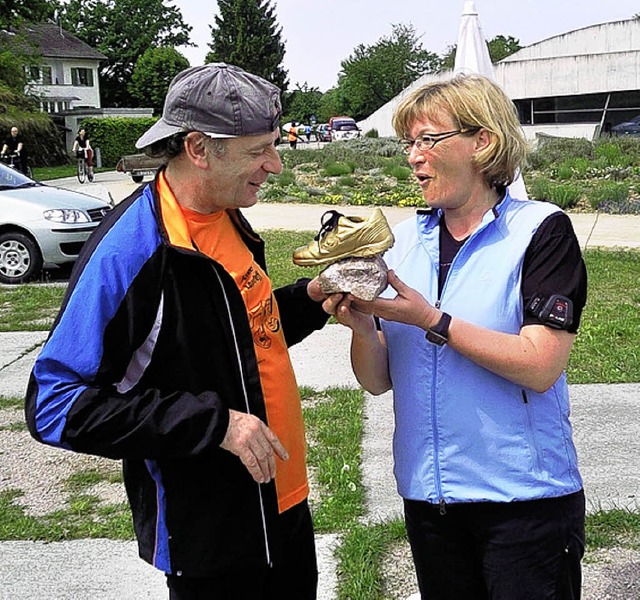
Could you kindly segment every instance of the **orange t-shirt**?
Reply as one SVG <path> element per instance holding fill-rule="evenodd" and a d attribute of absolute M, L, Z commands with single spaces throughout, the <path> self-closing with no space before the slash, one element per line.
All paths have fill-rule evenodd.
<path fill-rule="evenodd" d="M 200 251 L 224 266 L 225 270 L 234 278 L 246 307 L 253 338 L 269 427 L 274 431 L 288 452 L 289 458 L 286 462 L 276 458 L 277 465 L 275 482 L 277 491 L 279 511 L 283 512 L 304 500 L 308 495 L 308 485 L 306 471 L 306 448 L 301 405 L 296 381 L 282 329 L 278 306 L 273 294 L 270 280 L 243 241 L 225 210 L 206 215 L 180 207 L 191 237 Z M 158 180 L 158 190 L 163 203 L 167 202 L 174 207 L 177 203 L 162 173 Z"/>

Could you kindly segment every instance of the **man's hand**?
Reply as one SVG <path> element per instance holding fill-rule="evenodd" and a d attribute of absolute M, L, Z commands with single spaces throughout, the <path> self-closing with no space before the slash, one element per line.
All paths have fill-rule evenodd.
<path fill-rule="evenodd" d="M 318 277 L 316 277 L 307 284 L 307 292 L 309 296 L 313 301 L 318 302 L 322 302 L 327 299 L 329 295 L 322 291 L 318 281 Z"/>
<path fill-rule="evenodd" d="M 256 416 L 230 409 L 228 429 L 220 447 L 238 456 L 256 482 L 261 483 L 267 483 L 276 476 L 276 463 L 274 453 L 283 460 L 288 460 L 288 453 L 275 434 Z"/>

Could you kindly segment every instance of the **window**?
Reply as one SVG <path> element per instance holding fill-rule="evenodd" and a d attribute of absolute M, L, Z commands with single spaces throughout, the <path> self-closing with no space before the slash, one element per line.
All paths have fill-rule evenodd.
<path fill-rule="evenodd" d="M 34 82 L 38 82 L 40 78 L 40 71 L 39 67 L 35 66 L 27 66 L 25 68 L 28 80 Z"/>
<path fill-rule="evenodd" d="M 77 86 L 82 86 L 93 87 L 93 73 L 92 69 L 84 68 L 71 68 L 72 81 L 72 85 Z"/>
<path fill-rule="evenodd" d="M 44 66 L 41 68 L 42 80 L 42 84 L 45 85 L 51 85 L 52 83 L 52 68 L 49 66 Z"/>

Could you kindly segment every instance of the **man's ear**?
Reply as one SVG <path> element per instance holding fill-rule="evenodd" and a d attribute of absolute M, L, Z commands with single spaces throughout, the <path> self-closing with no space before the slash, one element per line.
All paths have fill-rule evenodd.
<path fill-rule="evenodd" d="M 206 137 L 202 134 L 198 132 L 191 132 L 184 137 L 184 152 L 189 159 L 196 167 L 206 169 L 209 165 L 208 161 L 211 154 L 207 148 L 206 141 Z"/>

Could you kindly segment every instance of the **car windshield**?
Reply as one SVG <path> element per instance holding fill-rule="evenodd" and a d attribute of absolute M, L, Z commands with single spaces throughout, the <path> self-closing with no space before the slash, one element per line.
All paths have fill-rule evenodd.
<path fill-rule="evenodd" d="M 0 189 L 6 189 L 26 187 L 38 185 L 38 184 L 18 171 L 0 163 Z"/>
<path fill-rule="evenodd" d="M 334 128 L 338 131 L 353 131 L 357 130 L 357 125 L 354 123 L 339 123 L 334 126 Z"/>

